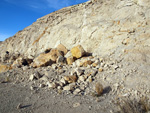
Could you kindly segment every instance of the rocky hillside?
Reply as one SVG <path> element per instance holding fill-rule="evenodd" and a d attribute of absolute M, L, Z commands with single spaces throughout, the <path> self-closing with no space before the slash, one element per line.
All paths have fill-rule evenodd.
<path fill-rule="evenodd" d="M 150 65 L 150 0 L 93 0 L 85 3 L 61 9 L 39 19 L 30 26 L 19 32 L 13 36 L 0 43 L 0 91 L 3 93 L 0 93 L 0 109 L 3 113 L 14 112 L 31 112 L 35 113 L 52 111 L 60 113 L 64 112 L 83 113 L 128 113 L 144 113 L 150 111 Z"/>
<path fill-rule="evenodd" d="M 110 0 L 107 1 L 103 0 L 95 0 L 93 1 L 89 1 L 85 3 L 73 6 L 67 7 L 47 15 L 39 19 L 31 25 L 20 31 L 13 36 L 5 40 L 0 46 L 1 50 L 0 49 L 2 60 L 5 55 L 6 51 L 13 54 L 17 52 L 28 57 L 33 57 L 49 48 L 55 48 L 60 42 L 64 45 L 69 49 L 76 45 L 81 44 L 86 51 L 97 55 L 106 56 L 114 54 L 116 57 L 117 56 L 134 52 L 143 56 L 147 59 L 147 55 L 149 55 L 150 29 L 150 0 Z"/>

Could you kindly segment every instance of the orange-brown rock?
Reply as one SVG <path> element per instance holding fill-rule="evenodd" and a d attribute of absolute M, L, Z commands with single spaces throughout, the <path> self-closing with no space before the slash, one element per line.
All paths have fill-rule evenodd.
<path fill-rule="evenodd" d="M 71 50 L 72 56 L 76 58 L 80 58 L 84 55 L 85 55 L 86 52 L 85 51 L 81 45 L 80 45 L 73 47 Z"/>
<path fill-rule="evenodd" d="M 3 64 L 0 64 L 0 73 L 5 72 L 11 69 L 11 66 Z"/>
<path fill-rule="evenodd" d="M 40 67 L 50 65 L 54 62 L 51 60 L 51 54 L 49 53 L 45 54 L 44 52 L 43 54 L 41 54 L 33 60 L 32 66 L 35 67 Z"/>
<path fill-rule="evenodd" d="M 63 52 L 64 55 L 66 55 L 68 51 L 66 47 L 62 44 L 59 44 L 57 47 L 58 50 Z"/>
<path fill-rule="evenodd" d="M 57 49 L 51 49 L 51 50 L 48 54 L 50 55 L 50 59 L 54 62 L 56 62 L 56 61 L 59 56 L 63 56 L 63 53 Z"/>
<path fill-rule="evenodd" d="M 65 76 L 64 79 L 66 81 L 69 83 L 71 83 L 76 82 L 78 78 L 77 77 L 76 75 L 71 75 L 73 76 Z"/>
<path fill-rule="evenodd" d="M 24 58 L 20 57 L 16 59 L 11 66 L 12 66 L 12 68 L 20 67 L 24 65 L 24 66 L 27 65 L 32 64 L 30 63 L 34 60 L 27 58 L 26 59 Z"/>
<path fill-rule="evenodd" d="M 99 64 L 96 63 L 93 63 L 92 66 L 95 67 Z"/>
<path fill-rule="evenodd" d="M 85 61 L 80 63 L 81 68 L 83 65 L 83 67 L 87 67 L 87 66 L 92 64 L 93 62 L 90 60 L 85 60 Z"/>
<path fill-rule="evenodd" d="M 101 72 L 104 70 L 101 68 L 99 68 L 98 71 Z"/>
<path fill-rule="evenodd" d="M 67 60 L 67 64 L 70 65 L 75 61 L 73 57 L 71 56 L 66 59 Z"/>

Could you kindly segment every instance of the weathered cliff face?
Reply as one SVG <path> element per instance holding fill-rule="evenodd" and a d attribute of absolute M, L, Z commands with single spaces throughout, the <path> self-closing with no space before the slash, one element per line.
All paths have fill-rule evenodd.
<path fill-rule="evenodd" d="M 35 56 L 40 53 L 49 48 L 54 48 L 57 44 L 61 43 L 69 49 L 78 44 L 81 44 L 87 52 L 91 52 L 94 54 L 104 56 L 111 55 L 115 55 L 113 56 L 118 57 L 121 55 L 126 55 L 128 59 L 131 57 L 127 55 L 131 55 L 136 58 L 143 58 L 147 61 L 149 60 L 150 52 L 149 48 L 150 46 L 150 0 L 113 0 L 107 1 L 99 0 L 97 1 L 89 1 L 85 3 L 65 8 L 50 14 L 38 19 L 33 24 L 21 31 L 20 31 L 13 36 L 5 40 L 0 46 L 1 57 L 3 57 L 3 52 L 4 54 L 6 50 L 12 53 L 18 52 L 28 57 Z"/>

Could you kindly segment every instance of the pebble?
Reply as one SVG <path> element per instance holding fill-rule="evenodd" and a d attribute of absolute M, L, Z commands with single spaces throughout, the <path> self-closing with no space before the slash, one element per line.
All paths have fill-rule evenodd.
<path fill-rule="evenodd" d="M 22 106 L 20 102 L 17 106 L 17 109 L 21 109 Z"/>
<path fill-rule="evenodd" d="M 57 65 L 55 64 L 53 64 L 52 67 L 52 69 L 55 69 L 53 70 L 57 69 Z"/>
<path fill-rule="evenodd" d="M 42 80 L 46 82 L 48 81 L 48 77 L 44 76 L 41 78 L 39 79 Z"/>
<path fill-rule="evenodd" d="M 83 76 L 79 76 L 79 81 L 85 82 L 83 81 L 85 81 L 85 78 Z"/>
<path fill-rule="evenodd" d="M 72 93 L 76 95 L 77 94 L 81 91 L 78 87 L 77 89 L 74 89 L 76 90 Z"/>
<path fill-rule="evenodd" d="M 78 103 L 74 103 L 73 106 L 75 108 L 80 106 L 80 103 L 76 102 Z"/>
<path fill-rule="evenodd" d="M 89 76 L 87 80 L 87 82 L 91 83 L 93 81 L 91 76 Z"/>
<path fill-rule="evenodd" d="M 29 80 L 32 81 L 33 81 L 35 77 L 34 77 L 33 73 L 31 76 L 30 74 Z"/>
<path fill-rule="evenodd" d="M 40 84 L 39 87 L 41 88 L 45 87 L 45 84 Z"/>
<path fill-rule="evenodd" d="M 29 68 L 26 66 L 24 66 L 22 67 L 23 71 L 27 70 Z"/>
<path fill-rule="evenodd" d="M 66 83 L 65 79 L 63 78 L 59 81 L 65 85 Z"/>
<path fill-rule="evenodd" d="M 55 87 L 55 83 L 53 83 L 47 82 L 48 87 L 50 88 L 54 88 Z"/>
<path fill-rule="evenodd" d="M 84 72 L 84 70 L 77 68 L 75 70 L 78 76 L 81 76 Z"/>
<path fill-rule="evenodd" d="M 74 90 L 73 89 L 75 85 L 75 83 L 72 83 L 68 85 L 64 87 L 63 86 L 63 90 L 68 91 Z"/>

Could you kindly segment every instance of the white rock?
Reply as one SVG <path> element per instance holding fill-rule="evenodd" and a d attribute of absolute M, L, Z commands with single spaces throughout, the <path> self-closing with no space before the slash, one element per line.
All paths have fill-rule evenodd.
<path fill-rule="evenodd" d="M 65 54 L 65 58 L 67 58 L 71 56 L 72 56 L 71 51 L 68 51 L 66 55 Z"/>
<path fill-rule="evenodd" d="M 55 69 L 53 70 L 57 69 L 57 65 L 55 64 L 53 64 L 52 67 L 52 69 Z"/>
<path fill-rule="evenodd" d="M 46 86 L 44 84 L 40 84 L 39 87 L 42 88 Z"/>
<path fill-rule="evenodd" d="M 24 66 L 22 67 L 23 71 L 27 70 L 29 68 L 26 66 Z"/>
<path fill-rule="evenodd" d="M 59 81 L 65 85 L 66 83 L 67 82 L 63 79 L 65 78 L 63 78 Z"/>
<path fill-rule="evenodd" d="M 82 91 L 78 88 L 76 89 L 74 89 L 76 90 L 72 93 L 76 95 L 77 94 Z"/>
<path fill-rule="evenodd" d="M 40 78 L 40 80 L 47 82 L 48 81 L 48 77 L 46 76 L 42 76 L 44 77 Z"/>
<path fill-rule="evenodd" d="M 32 81 L 33 81 L 35 77 L 32 73 L 32 75 L 30 75 L 29 80 Z"/>
<path fill-rule="evenodd" d="M 68 91 L 72 90 L 71 89 L 70 85 L 68 85 L 64 87 L 63 90 Z"/>
<path fill-rule="evenodd" d="M 80 67 L 80 64 L 81 62 L 79 58 L 77 61 L 76 59 L 76 63 L 75 61 L 77 67 Z"/>
<path fill-rule="evenodd" d="M 47 82 L 48 87 L 51 88 L 55 88 L 56 86 L 56 84 L 54 83 Z"/>
<path fill-rule="evenodd" d="M 73 67 L 77 67 L 76 63 L 74 62 L 72 63 Z"/>
<path fill-rule="evenodd" d="M 35 87 L 31 86 L 30 88 L 31 90 L 35 90 Z"/>
<path fill-rule="evenodd" d="M 80 81 L 84 82 L 85 80 L 84 76 L 79 76 L 79 81 Z"/>
<path fill-rule="evenodd" d="M 74 90 L 72 89 L 75 87 L 75 83 L 72 83 L 68 85 L 63 88 L 63 90 L 68 91 Z"/>

